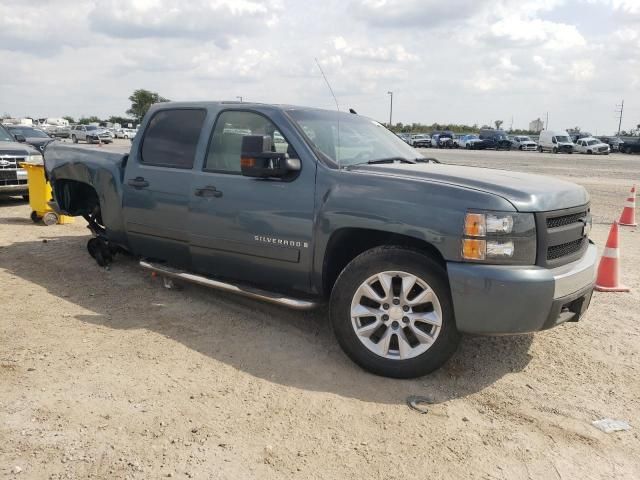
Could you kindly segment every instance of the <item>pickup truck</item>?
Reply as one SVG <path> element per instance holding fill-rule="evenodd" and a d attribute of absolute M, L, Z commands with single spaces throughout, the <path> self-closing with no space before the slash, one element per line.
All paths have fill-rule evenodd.
<path fill-rule="evenodd" d="M 7 196 L 20 195 L 27 199 L 28 197 L 28 183 L 26 170 L 20 167 L 21 163 L 25 162 L 42 164 L 42 157 L 41 153 L 30 145 L 23 143 L 19 143 L 11 133 L 4 127 L 0 124 L 0 196 Z"/>
<path fill-rule="evenodd" d="M 402 378 L 424 375 L 440 367 L 456 349 L 461 333 L 497 335 L 533 332 L 580 319 L 591 301 L 598 252 L 588 236 L 592 224 L 588 191 L 572 183 L 538 175 L 433 163 L 377 122 L 360 115 L 300 107 L 230 102 L 158 103 L 148 111 L 128 153 L 52 143 L 45 151 L 45 165 L 59 213 L 85 217 L 94 235 L 88 242 L 88 250 L 101 266 L 111 261 L 115 252 L 125 251 L 139 259 L 141 266 L 169 279 L 180 279 L 298 309 L 309 309 L 328 302 L 331 325 L 342 348 L 359 366 L 380 375 Z"/>

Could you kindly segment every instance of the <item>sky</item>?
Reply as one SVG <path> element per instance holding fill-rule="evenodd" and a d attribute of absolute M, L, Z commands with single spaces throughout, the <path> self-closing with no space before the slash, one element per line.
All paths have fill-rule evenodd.
<path fill-rule="evenodd" d="M 0 0 L 0 113 L 37 117 L 124 115 L 130 104 L 128 97 L 137 87 L 152 90 L 171 100 L 236 100 L 240 95 L 246 101 L 335 108 L 335 103 L 316 63 L 317 58 L 343 110 L 350 108 L 381 121 L 389 121 L 389 91 L 394 91 L 393 122 L 489 124 L 502 119 L 505 127 L 526 128 L 531 120 L 549 115 L 549 128 L 562 129 L 578 126 L 593 133 L 608 134 L 618 130 L 617 107 L 624 98 L 623 131 L 640 124 L 640 0 L 186 0 Z"/>

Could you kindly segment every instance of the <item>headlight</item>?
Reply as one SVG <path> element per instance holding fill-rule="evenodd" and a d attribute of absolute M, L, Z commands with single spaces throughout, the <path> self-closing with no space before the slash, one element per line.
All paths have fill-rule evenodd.
<path fill-rule="evenodd" d="M 27 163 L 38 164 L 43 164 L 43 159 L 42 155 L 38 154 L 32 154 L 27 157 L 26 161 Z"/>
<path fill-rule="evenodd" d="M 536 248 L 536 240 L 535 219 L 532 213 L 469 212 L 465 216 L 461 254 L 464 260 L 503 264 L 535 264 Z"/>

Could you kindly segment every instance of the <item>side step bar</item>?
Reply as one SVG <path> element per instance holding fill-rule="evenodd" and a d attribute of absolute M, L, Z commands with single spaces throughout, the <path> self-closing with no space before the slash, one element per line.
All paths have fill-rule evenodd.
<path fill-rule="evenodd" d="M 179 270 L 163 265 L 141 260 L 139 263 L 141 267 L 167 277 L 174 278 L 197 284 L 216 289 L 241 295 L 251 298 L 288 307 L 297 310 L 309 310 L 319 307 L 318 303 L 309 301 L 290 298 L 281 295 L 260 290 L 249 287 L 242 287 L 212 279 L 207 277 Z"/>

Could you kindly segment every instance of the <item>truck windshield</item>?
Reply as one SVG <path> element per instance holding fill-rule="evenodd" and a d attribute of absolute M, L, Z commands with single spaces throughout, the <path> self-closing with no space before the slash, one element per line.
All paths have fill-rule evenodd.
<path fill-rule="evenodd" d="M 412 160 L 424 157 L 378 122 L 359 115 L 320 110 L 288 110 L 288 115 L 304 132 L 313 145 L 327 158 L 341 167 L 366 163 L 377 160 L 390 158 Z"/>
<path fill-rule="evenodd" d="M 567 143 L 571 142 L 570 138 L 567 136 L 556 136 L 557 141 L 563 143 Z"/>
<path fill-rule="evenodd" d="M 0 126 L 0 141 L 2 141 L 13 142 L 14 140 L 12 136 L 3 128 L 5 127 Z"/>

